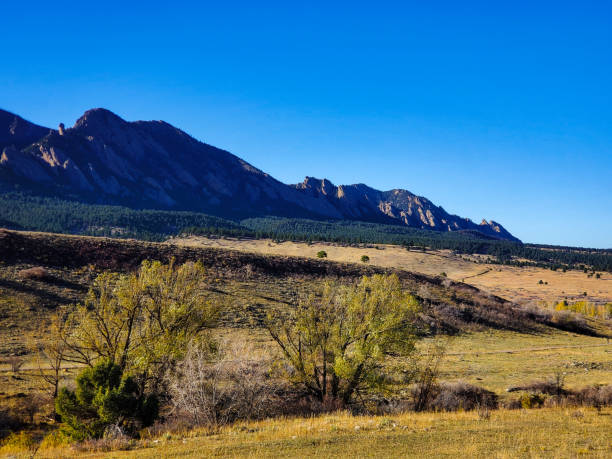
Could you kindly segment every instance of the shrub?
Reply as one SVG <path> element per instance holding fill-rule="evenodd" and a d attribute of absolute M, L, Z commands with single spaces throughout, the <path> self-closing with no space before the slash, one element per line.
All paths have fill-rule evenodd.
<path fill-rule="evenodd" d="M 7 361 L 11 368 L 11 371 L 16 374 L 20 371 L 21 367 L 25 364 L 25 360 L 23 357 L 17 356 L 11 356 L 7 358 Z"/>
<path fill-rule="evenodd" d="M 11 433 L 11 431 L 15 430 L 22 426 L 21 420 L 13 413 L 7 409 L 0 407 L 0 440 Z"/>
<path fill-rule="evenodd" d="M 473 410 L 481 408 L 496 409 L 498 406 L 498 396 L 493 392 L 483 388 L 463 382 L 445 383 L 440 386 L 435 397 L 428 408 L 435 411 L 444 411 Z"/>
<path fill-rule="evenodd" d="M 522 307 L 522 312 L 527 315 L 527 319 L 542 323 L 550 322 L 552 315 L 551 311 L 548 310 L 541 307 L 536 304 L 531 303 Z"/>
<path fill-rule="evenodd" d="M 412 389 L 412 408 L 416 411 L 423 411 L 427 409 L 436 395 L 439 387 L 437 380 L 439 373 L 439 368 L 446 351 L 445 346 L 441 343 L 437 341 L 428 351 L 414 366 L 413 370 L 415 383 Z"/>
<path fill-rule="evenodd" d="M 125 451 L 133 449 L 138 444 L 137 441 L 125 435 L 113 436 L 106 436 L 105 434 L 104 438 L 94 439 L 90 439 L 73 445 L 73 449 L 77 452 L 82 453 L 106 452 L 115 451 Z"/>
<path fill-rule="evenodd" d="M 574 398 L 579 404 L 597 407 L 598 408 L 602 406 L 612 406 L 612 385 L 606 385 L 602 386 L 589 386 L 575 392 Z"/>
<path fill-rule="evenodd" d="M 322 250 L 318 252 L 317 255 L 318 258 L 325 258 L 327 257 L 327 253 L 324 251 Z"/>
<path fill-rule="evenodd" d="M 328 397 L 323 400 L 318 399 L 310 394 L 300 391 L 292 390 L 286 387 L 278 393 L 278 397 L 282 404 L 272 414 L 276 416 L 296 416 L 307 417 L 327 413 L 334 413 L 343 410 L 347 408 L 341 399 L 335 399 Z"/>
<path fill-rule="evenodd" d="M 365 263 L 369 262 L 370 259 L 369 256 L 366 255 L 362 255 L 361 257 L 361 261 Z"/>
<path fill-rule="evenodd" d="M 87 368 L 80 373 L 76 380 L 77 386 L 76 391 L 71 391 L 66 388 L 61 389 L 55 402 L 57 412 L 60 416 L 63 423 L 64 432 L 74 440 L 80 441 L 90 438 L 100 438 L 108 427 L 113 424 L 126 431 L 132 433 L 136 432 L 138 428 L 152 424 L 158 413 L 157 399 L 153 396 L 146 396 L 139 394 L 138 388 L 132 378 L 123 376 L 121 368 L 117 365 L 108 361 L 102 361 L 92 368 Z"/>
<path fill-rule="evenodd" d="M 46 269 L 42 267 L 33 267 L 31 268 L 22 270 L 18 272 L 18 276 L 24 279 L 37 280 L 41 281 L 49 278 L 49 275 Z"/>
<path fill-rule="evenodd" d="M 554 309 L 557 311 L 569 311 L 591 317 L 599 317 L 604 319 L 608 319 L 612 317 L 612 304 L 601 305 L 597 305 L 587 301 L 578 301 L 571 304 L 564 300 L 558 303 L 557 304 Z"/>
<path fill-rule="evenodd" d="M 253 352 L 243 344 L 223 345 L 220 352 L 216 353 L 208 346 L 198 343 L 192 343 L 184 360 L 180 362 L 175 371 L 167 375 L 172 403 L 177 413 L 186 416 L 191 425 L 222 425 L 240 419 L 256 419 L 266 416 L 274 410 L 274 401 L 275 389 L 269 378 L 268 366 L 265 361 L 248 358 Z"/>
<path fill-rule="evenodd" d="M 563 380 L 553 378 L 553 379 L 542 381 L 538 381 L 525 385 L 508 388 L 508 392 L 521 391 L 528 391 L 518 399 L 509 402 L 504 406 L 511 409 L 522 408 L 535 408 L 543 405 L 548 406 L 592 406 L 598 408 L 612 405 L 612 385 L 599 385 L 589 386 L 576 390 L 571 390 L 563 387 Z"/>
<path fill-rule="evenodd" d="M 536 393 L 524 393 L 520 398 L 520 403 L 522 408 L 527 409 L 538 408 L 542 406 L 545 402 L 545 398 L 543 395 Z"/>
<path fill-rule="evenodd" d="M 417 411 L 451 411 L 484 409 L 482 410 L 495 409 L 498 407 L 498 396 L 493 392 L 478 386 L 463 382 L 432 384 L 427 392 L 426 396 L 423 395 L 424 389 L 422 384 L 415 385 L 412 390 L 414 402 L 411 408 Z"/>
<path fill-rule="evenodd" d="M 55 430 L 46 435 L 43 439 L 40 444 L 40 450 L 55 448 L 71 443 L 71 439 L 66 433 L 61 430 Z"/>
<path fill-rule="evenodd" d="M 559 374 L 555 377 L 545 380 L 532 382 L 526 385 L 519 386 L 508 389 L 509 392 L 518 391 L 525 391 L 531 393 L 536 393 L 555 396 L 559 397 L 571 393 L 563 387 L 564 381 L 563 376 Z"/>
<path fill-rule="evenodd" d="M 550 321 L 552 325 L 560 329 L 573 332 L 584 333 L 589 333 L 592 331 L 583 317 L 569 311 L 555 311 L 552 315 Z"/>
<path fill-rule="evenodd" d="M 38 393 L 30 393 L 18 401 L 17 412 L 22 413 L 25 417 L 25 421 L 31 424 L 35 423 L 34 422 L 35 416 L 45 408 L 45 406 L 49 404 L 50 400 Z"/>
<path fill-rule="evenodd" d="M 479 420 L 489 420 L 491 416 L 490 409 L 488 406 L 484 405 L 478 405 L 477 409 Z"/>
<path fill-rule="evenodd" d="M 599 409 L 602 407 L 612 405 L 612 385 L 606 385 L 600 386 L 595 385 L 576 390 L 565 390 L 561 396 L 546 400 L 552 406 L 558 405 L 567 406 L 590 406 Z"/>
<path fill-rule="evenodd" d="M 34 449 L 36 443 L 33 437 L 27 432 L 22 430 L 18 433 L 11 433 L 4 441 L 0 450 L 0 454 L 3 450 L 7 451 L 17 451 L 30 450 Z"/>

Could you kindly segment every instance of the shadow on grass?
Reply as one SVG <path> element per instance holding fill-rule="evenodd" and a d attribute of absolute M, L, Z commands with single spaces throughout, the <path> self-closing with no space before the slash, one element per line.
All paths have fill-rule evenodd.
<path fill-rule="evenodd" d="M 44 301 L 46 307 L 69 303 L 74 301 L 72 298 L 64 296 L 21 282 L 5 279 L 0 279 L 0 287 L 22 293 L 33 295 Z"/>

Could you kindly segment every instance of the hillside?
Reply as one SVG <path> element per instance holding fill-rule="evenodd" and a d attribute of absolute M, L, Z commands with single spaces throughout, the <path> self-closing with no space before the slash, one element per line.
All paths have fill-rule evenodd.
<path fill-rule="evenodd" d="M 424 360 L 435 343 L 445 342 L 446 352 L 438 377 L 447 384 L 472 384 L 493 392 L 504 406 L 516 406 L 517 395 L 505 391 L 510 387 L 519 387 L 563 371 L 567 387 L 574 389 L 607 384 L 610 376 L 610 323 L 590 317 L 559 322 L 549 309 L 518 304 L 517 298 L 507 295 L 512 301 L 493 294 L 489 285 L 481 290 L 454 277 L 470 263 L 447 252 L 412 252 L 387 246 L 377 248 L 301 244 L 290 257 L 283 244 L 259 240 L 249 240 L 273 250 L 263 253 L 244 250 L 244 241 L 233 240 L 234 247 L 204 247 L 199 240 L 173 240 L 162 243 L 133 240 L 0 230 L 0 408 L 0 413 L 18 412 L 22 420 L 29 400 L 38 401 L 30 421 L 22 421 L 34 442 L 13 444 L 14 437 L 6 437 L 0 445 L 0 453 L 30 455 L 44 435 L 57 433 L 57 422 L 48 417 L 49 403 L 39 395 L 46 390 L 42 378 L 34 348 L 49 341 L 50 318 L 60 306 L 82 302 L 96 277 L 103 272 L 127 272 L 135 270 L 143 260 L 151 259 L 169 262 L 201 261 L 207 272 L 209 300 L 225 306 L 214 334 L 221 343 L 244 343 L 249 354 L 243 358 L 269 359 L 275 356 L 274 343 L 262 324 L 267 312 L 291 310 L 299 299 L 317 290 L 324 282 L 333 280 L 352 285 L 362 276 L 395 272 L 404 288 L 416 296 L 423 308 L 418 320 Z M 374 445 L 380 456 L 396 452 L 383 446 L 391 438 L 399 444 L 411 444 L 417 431 L 420 444 L 431 441 L 432 452 L 441 446 L 438 433 L 448 438 L 463 438 L 466 425 L 473 425 L 474 438 L 517 429 L 526 422 L 522 411 L 499 410 L 490 412 L 434 413 L 391 412 L 382 417 L 359 417 L 340 414 L 289 420 L 284 417 L 249 423 L 240 422 L 212 431 L 188 431 L 172 424 L 143 431 L 140 440 L 79 443 L 69 447 L 46 442 L 35 455 L 42 457 L 62 457 L 93 453 L 95 457 L 121 454 L 117 449 L 131 449 L 123 454 L 199 457 L 205 451 L 221 456 L 291 455 L 312 447 L 313 454 L 332 455 L 347 451 L 344 442 Z M 577 452 L 574 443 L 549 443 L 551 422 L 567 417 L 562 408 L 535 410 L 528 418 L 532 428 L 520 447 L 541 448 L 543 444 L 562 452 Z M 83 367 L 66 361 L 59 378 L 61 386 L 70 386 Z M 372 255 L 369 265 L 341 256 L 347 250 Z M 582 408 L 584 419 L 599 427 L 601 419 L 593 408 Z M 501 439 L 495 443 L 509 453 L 516 452 L 515 444 Z M 486 456 L 486 442 L 475 443 L 472 452 Z M 421 257 L 416 264 L 403 263 L 398 254 Z M 321 247 L 329 251 L 330 259 L 317 259 L 314 252 Z M 592 434 L 593 447 L 603 451 L 602 439 Z M 437 269 L 445 269 L 454 279 L 434 274 Z M 417 273 L 421 264 L 427 264 L 428 273 Z M 14 361 L 23 363 L 19 370 L 11 370 Z M 575 430 L 561 422 L 569 435 Z M 512 286 L 507 285 L 503 293 L 512 292 Z M 305 422 L 316 431 L 304 430 Z M 561 425 L 554 424 L 553 430 L 558 433 Z M 607 286 L 610 279 L 597 280 Z M 604 415 L 610 410 L 605 407 L 599 411 Z M 452 445 L 439 451 L 451 451 Z M 505 283 L 504 276 L 495 281 Z"/>
<path fill-rule="evenodd" d="M 596 276 L 578 269 L 570 270 L 553 270 L 543 267 L 490 264 L 491 256 L 483 255 L 467 255 L 444 249 L 429 249 L 411 248 L 390 244 L 347 244 L 328 242 L 305 242 L 262 239 L 203 236 L 186 236 L 171 239 L 167 242 L 175 245 L 191 247 L 210 247 L 273 255 L 299 256 L 314 258 L 319 251 L 324 251 L 328 260 L 346 263 L 360 263 L 360 257 L 366 254 L 369 258 L 368 265 L 421 273 L 431 276 L 438 276 L 444 273 L 449 279 L 466 283 L 482 290 L 523 305 L 539 302 L 555 303 L 565 299 L 569 301 L 589 301 L 599 304 L 612 303 L 612 274 L 604 272 Z"/>
<path fill-rule="evenodd" d="M 201 261 L 218 284 L 213 290 L 213 295 L 232 305 L 226 312 L 224 323 L 230 327 L 249 327 L 271 308 L 285 308 L 294 302 L 297 295 L 314 288 L 328 278 L 350 283 L 365 275 L 395 272 L 405 287 L 417 295 L 425 307 L 423 319 L 430 331 L 452 334 L 489 329 L 534 333 L 567 328 L 564 324 L 554 323 L 550 314 L 519 305 L 512 296 L 510 301 L 467 284 L 439 276 L 390 267 L 324 260 L 312 257 L 262 254 L 225 248 L 163 243 L 0 230 L 0 249 L 2 263 L 0 271 L 0 294 L 2 298 L 2 331 L 0 337 L 0 353 L 8 355 L 18 349 L 25 353 L 26 345 L 22 342 L 24 330 L 40 334 L 40 322 L 34 319 L 43 318 L 59 305 L 73 304 L 83 298 L 95 275 L 105 270 L 124 272 L 137 268 L 143 260 L 151 259 L 166 262 Z M 609 330 L 600 323 L 589 320 L 578 328 L 570 323 L 568 329 L 589 335 L 609 335 Z M 49 274 L 45 279 L 28 279 L 19 276 L 20 271 L 39 266 L 47 270 Z M 609 281 L 601 280 L 603 286 Z"/>
<path fill-rule="evenodd" d="M 286 185 L 229 152 L 198 141 L 179 129 L 162 121 L 144 121 L 128 122 L 106 109 L 93 109 L 84 113 L 71 128 L 59 127 L 57 131 L 37 126 L 11 113 L 0 110 L 0 191 L 20 190 L 47 197 L 60 197 L 83 202 L 118 205 L 134 208 L 195 211 L 235 219 L 256 216 L 275 216 L 348 220 L 393 224 L 444 231 L 472 231 L 497 239 L 518 241 L 498 223 L 484 220 L 479 224 L 448 213 L 425 198 L 417 196 L 406 190 L 379 191 L 361 184 L 336 187 L 328 181 L 307 177 L 301 185 Z"/>
<path fill-rule="evenodd" d="M 611 250 L 553 246 L 540 246 L 497 239 L 477 231 L 464 230 L 454 231 L 438 231 L 395 224 L 372 223 L 348 220 L 318 220 L 298 218 L 265 217 L 230 220 L 198 212 L 170 210 L 134 209 L 126 207 L 83 203 L 60 198 L 35 196 L 18 192 L 0 193 L 0 227 L 9 229 L 122 238 L 132 238 L 150 241 L 162 241 L 172 238 L 192 235 L 255 238 L 281 241 L 330 242 L 345 244 L 388 244 L 416 249 L 450 250 L 458 254 L 472 254 L 485 255 L 488 262 L 521 267 L 525 266 L 558 270 L 590 270 L 592 275 L 597 271 L 612 271 L 612 254 Z"/>

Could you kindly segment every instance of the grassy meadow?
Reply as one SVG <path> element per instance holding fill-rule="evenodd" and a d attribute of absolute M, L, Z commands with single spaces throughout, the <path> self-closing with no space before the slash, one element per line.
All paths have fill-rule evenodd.
<path fill-rule="evenodd" d="M 612 454 L 612 409 L 545 408 L 536 410 L 497 410 L 489 413 L 467 412 L 441 413 L 408 413 L 390 416 L 356 416 L 340 413 L 308 418 L 272 419 L 257 422 L 239 423 L 214 431 L 196 430 L 163 435 L 119 445 L 124 450 L 93 451 L 86 446 L 49 448 L 36 451 L 35 457 L 46 458 L 86 457 L 90 458 L 155 457 L 173 458 L 230 457 L 250 458 L 299 457 L 412 457 L 541 458 L 591 457 L 606 458 Z M 32 457 L 34 449 L 5 446 L 0 452 L 13 457 Z"/>
<path fill-rule="evenodd" d="M 451 331 L 435 338 L 447 343 L 438 378 L 442 382 L 466 382 L 494 392 L 503 404 L 521 395 L 507 389 L 563 375 L 565 387 L 576 390 L 586 386 L 612 384 L 612 323 L 594 318 L 585 319 L 593 333 L 589 335 L 559 329 L 539 322 L 524 322 L 524 329 L 517 328 L 526 317 L 500 313 L 528 303 L 538 308 L 561 299 L 586 299 L 579 292 L 588 289 L 586 300 L 601 303 L 612 301 L 612 276 L 605 272 L 599 280 L 577 271 L 559 272 L 534 268 L 518 268 L 478 263 L 478 257 L 454 255 L 443 251 L 411 251 L 395 246 L 351 247 L 329 244 L 276 243 L 268 240 L 188 238 L 160 244 L 60 236 L 66 247 L 79 242 L 75 254 L 90 253 L 91 261 L 110 253 L 104 264 L 84 262 L 63 266 L 69 252 L 37 254 L 30 259 L 1 260 L 0 267 L 0 409 L 16 409 L 32 394 L 47 391 L 40 374 L 50 370 L 37 360 L 34 347 L 48 339 L 49 316 L 57 307 L 81 302 L 95 277 L 110 267 L 117 271 L 113 249 L 124 259 L 183 257 L 201 259 L 208 263 L 211 300 L 225 304 L 219 326 L 213 333 L 219 342 L 244 343 L 253 360 L 274 360 L 280 354 L 261 323 L 266 311 L 292 308 L 297 298 L 318 288 L 327 279 L 352 279 L 379 267 L 399 270 L 405 288 L 419 295 L 435 319 L 447 320 Z M 360 457 L 438 457 L 462 455 L 472 457 L 610 457 L 612 453 L 612 408 L 569 407 L 458 412 L 395 413 L 381 416 L 358 416 L 342 412 L 306 417 L 284 417 L 237 423 L 213 429 L 186 429 L 181 427 L 143 431 L 139 440 L 60 446 L 42 438 L 58 426 L 49 416 L 50 399 L 40 397 L 25 436 L 0 440 L 0 457 Z M 82 366 L 67 363 L 62 369 L 61 384 L 71 387 Z M 44 279 L 24 277 L 23 272 L 41 266 L 47 271 Z M 417 344 L 426 356 L 435 340 L 426 337 Z M 448 308 L 468 311 L 470 319 L 457 319 Z M 325 260 L 315 259 L 319 250 L 328 252 Z M 363 254 L 370 256 L 369 264 L 358 262 Z M 28 236 L 36 247 L 41 235 Z M 463 281 L 482 291 L 449 281 Z M 13 368 L 12 360 L 19 359 L 19 369 Z"/>
<path fill-rule="evenodd" d="M 313 257 L 321 250 L 325 251 L 329 260 L 346 263 L 359 263 L 362 255 L 369 256 L 369 264 L 382 267 L 400 269 L 435 276 L 444 273 L 452 280 L 463 282 L 512 301 L 525 304 L 531 302 L 557 302 L 566 298 L 571 301 L 584 300 L 601 303 L 612 302 L 612 273 L 600 273 L 600 278 L 589 276 L 582 271 L 572 270 L 565 272 L 541 268 L 507 266 L 492 264 L 482 264 L 485 256 L 463 255 L 455 255 L 449 250 L 407 250 L 402 247 L 382 244 L 357 247 L 331 243 L 277 242 L 267 239 L 212 238 L 190 236 L 192 237 L 170 239 L 170 243 L 190 247 L 214 247 L 273 255 Z"/>

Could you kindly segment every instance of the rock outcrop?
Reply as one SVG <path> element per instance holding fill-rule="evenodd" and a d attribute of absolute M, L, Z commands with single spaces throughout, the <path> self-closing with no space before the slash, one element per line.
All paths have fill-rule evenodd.
<path fill-rule="evenodd" d="M 336 186 L 327 179 L 318 179 L 311 177 L 306 177 L 304 182 L 293 186 L 306 194 L 329 202 L 347 219 L 369 221 L 377 221 L 391 223 L 401 223 L 407 226 L 442 231 L 476 231 L 488 236 L 500 239 L 517 240 L 499 224 L 493 221 L 488 222 L 483 219 L 482 223 L 476 224 L 468 219 L 447 213 L 444 209 L 433 204 L 430 200 L 402 189 L 395 189 L 388 191 L 380 191 L 363 184 Z"/>

